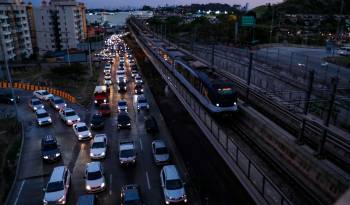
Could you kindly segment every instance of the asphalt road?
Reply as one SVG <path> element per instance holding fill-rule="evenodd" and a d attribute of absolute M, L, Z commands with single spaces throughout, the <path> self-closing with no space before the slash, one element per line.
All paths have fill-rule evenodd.
<path fill-rule="evenodd" d="M 102 160 L 102 164 L 104 168 L 107 190 L 97 195 L 101 204 L 120 204 L 120 189 L 122 185 L 129 184 L 136 184 L 140 185 L 143 197 L 146 204 L 164 204 L 164 198 L 161 190 L 159 177 L 160 171 L 160 167 L 155 166 L 152 159 L 151 150 L 151 142 L 153 139 L 160 138 L 165 140 L 172 155 L 173 161 L 177 164 L 181 174 L 185 176 L 185 167 L 183 162 L 178 153 L 176 146 L 172 142 L 171 136 L 169 133 L 157 106 L 147 86 L 145 86 L 145 94 L 150 104 L 150 111 L 147 113 L 142 111 L 138 113 L 135 104 L 135 96 L 133 93 L 134 84 L 128 67 L 128 77 L 127 92 L 119 95 L 114 86 L 111 86 L 110 99 L 111 106 L 113 111 L 111 117 L 105 118 L 105 126 L 104 130 L 92 133 L 106 133 L 108 138 L 108 149 L 106 159 Z M 51 114 L 54 124 L 46 127 L 40 127 L 36 125 L 34 113 L 28 108 L 27 103 L 31 96 L 30 92 L 21 92 L 22 102 L 19 106 L 19 111 L 21 119 L 25 126 L 25 141 L 22 156 L 22 162 L 20 166 L 20 174 L 19 179 L 11 196 L 9 204 L 22 205 L 41 204 L 44 194 L 42 190 L 45 187 L 53 167 L 64 164 L 72 171 L 72 181 L 68 198 L 68 204 L 75 204 L 79 196 L 86 193 L 83 175 L 86 163 L 90 162 L 89 152 L 90 142 L 79 142 L 75 136 L 71 127 L 65 125 L 58 117 L 58 113 L 47 105 L 44 106 Z M 41 138 L 48 134 L 52 134 L 56 136 L 62 152 L 62 159 L 59 163 L 47 164 L 42 162 L 40 152 L 40 146 Z M 134 140 L 138 152 L 136 166 L 132 167 L 120 167 L 118 157 L 118 145 L 120 140 L 125 138 Z M 121 98 L 127 100 L 129 115 L 131 119 L 132 129 L 117 131 L 116 124 L 117 114 L 116 103 Z M 160 129 L 159 135 L 155 136 L 150 135 L 145 131 L 144 124 L 144 117 L 149 114 L 154 115 L 158 122 Z M 88 124 L 93 113 L 97 111 L 93 104 L 90 109 L 84 110 L 81 106 L 68 103 L 68 107 L 75 109 L 79 116 Z M 199 204 L 192 193 L 188 193 L 189 199 L 189 204 Z M 115 76 L 115 71 L 116 67 L 114 64 L 112 76 Z M 102 83 L 102 74 L 100 80 Z"/>

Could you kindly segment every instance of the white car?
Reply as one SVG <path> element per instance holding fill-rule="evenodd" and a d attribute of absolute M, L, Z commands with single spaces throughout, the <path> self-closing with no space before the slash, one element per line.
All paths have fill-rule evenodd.
<path fill-rule="evenodd" d="M 32 98 L 29 102 L 28 106 L 34 111 L 38 110 L 39 109 L 44 109 L 44 106 L 40 100 L 36 98 Z"/>
<path fill-rule="evenodd" d="M 126 81 L 126 76 L 125 71 L 121 70 L 119 70 L 118 69 L 116 78 L 118 81 L 119 78 L 123 78 L 125 83 Z"/>
<path fill-rule="evenodd" d="M 91 193 L 99 192 L 105 190 L 106 184 L 102 166 L 100 162 L 91 162 L 87 164 L 85 172 L 85 177 L 84 175 L 85 181 L 85 187 L 88 192 Z"/>
<path fill-rule="evenodd" d="M 140 84 L 144 83 L 143 82 L 142 79 L 140 75 L 136 75 L 135 78 L 135 83 Z"/>
<path fill-rule="evenodd" d="M 120 100 L 117 102 L 117 106 L 118 112 L 127 112 L 127 102 L 124 100 Z"/>
<path fill-rule="evenodd" d="M 162 169 L 160 173 L 161 185 L 165 199 L 166 204 L 182 202 L 187 202 L 187 198 L 184 186 L 184 184 L 180 177 L 176 167 L 175 165 L 167 165 L 162 168 Z"/>
<path fill-rule="evenodd" d="M 71 174 L 67 167 L 63 166 L 58 166 L 60 167 L 55 167 L 52 172 L 51 176 L 47 184 L 46 188 L 44 188 L 44 194 L 43 203 L 44 205 L 53 204 L 66 204 L 67 202 L 67 197 L 70 185 L 71 175 Z"/>
<path fill-rule="evenodd" d="M 91 159 L 100 159 L 105 157 L 106 156 L 107 148 L 107 139 L 106 134 L 96 134 L 91 145 L 90 150 L 90 155 Z"/>
<path fill-rule="evenodd" d="M 61 110 L 60 109 L 59 114 L 61 119 L 68 125 L 73 125 L 75 123 L 80 122 L 80 118 L 73 109 L 69 108 L 66 108 Z"/>
<path fill-rule="evenodd" d="M 119 147 L 119 160 L 121 165 L 128 164 L 135 164 L 136 160 L 136 155 L 135 146 L 133 141 L 123 141 L 125 142 L 120 142 Z"/>
<path fill-rule="evenodd" d="M 162 140 L 154 140 L 152 143 L 152 152 L 155 164 L 157 165 L 161 165 L 166 164 L 170 161 L 170 155 L 167 148 L 165 144 Z"/>
<path fill-rule="evenodd" d="M 50 100 L 48 99 L 55 97 L 47 91 L 45 90 L 38 90 L 33 92 L 33 96 L 34 96 L 41 100 L 47 100 L 45 101 Z"/>
<path fill-rule="evenodd" d="M 149 106 L 150 107 L 147 101 L 147 100 L 144 95 L 139 95 L 137 98 L 137 111 L 139 111 L 143 109 L 148 110 L 149 110 Z"/>
<path fill-rule="evenodd" d="M 52 120 L 50 116 L 45 109 L 40 109 L 36 110 L 36 116 L 38 125 L 42 126 L 43 125 L 52 124 Z"/>
<path fill-rule="evenodd" d="M 89 129 L 86 125 L 86 124 L 82 122 L 79 122 L 73 125 L 73 130 L 79 141 L 82 140 L 88 140 L 92 138 L 92 135 Z"/>

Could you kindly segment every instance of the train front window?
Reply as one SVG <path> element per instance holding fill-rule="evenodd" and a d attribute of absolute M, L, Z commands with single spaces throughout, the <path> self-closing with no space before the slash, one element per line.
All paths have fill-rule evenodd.
<path fill-rule="evenodd" d="M 232 88 L 230 87 L 219 87 L 221 88 L 217 88 L 217 91 L 219 95 L 223 95 L 227 96 L 225 95 L 230 95 L 234 94 L 234 92 Z"/>

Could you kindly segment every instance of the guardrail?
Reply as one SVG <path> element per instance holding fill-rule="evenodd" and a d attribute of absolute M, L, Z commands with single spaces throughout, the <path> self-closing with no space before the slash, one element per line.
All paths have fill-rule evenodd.
<path fill-rule="evenodd" d="M 41 90 L 46 90 L 50 93 L 57 96 L 64 98 L 73 103 L 76 103 L 76 98 L 68 93 L 63 91 L 59 90 L 44 86 L 33 85 L 26 83 L 19 83 L 15 82 L 14 84 L 13 82 L 13 88 L 18 89 L 22 89 L 30 91 Z M 5 81 L 1 81 L 3 82 L 0 82 L 0 88 L 11 88 L 10 83 Z"/>
<path fill-rule="evenodd" d="M 151 61 L 153 63 L 160 74 L 196 122 L 216 149 L 226 162 L 231 169 L 238 177 L 244 187 L 245 187 L 257 204 L 284 205 L 292 205 L 292 203 L 272 180 L 265 175 L 261 170 L 249 157 L 244 151 L 240 149 L 235 141 L 227 135 L 216 121 L 212 119 L 210 114 L 202 106 L 172 74 L 169 70 L 167 63 L 153 50 L 144 45 L 146 39 L 141 35 L 139 36 L 135 35 L 133 28 L 129 26 L 130 29 L 138 43 Z M 128 22 L 128 24 L 132 24 L 132 22 Z"/>

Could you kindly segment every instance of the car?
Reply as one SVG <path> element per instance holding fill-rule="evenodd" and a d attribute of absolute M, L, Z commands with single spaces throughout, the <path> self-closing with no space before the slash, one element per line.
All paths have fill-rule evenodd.
<path fill-rule="evenodd" d="M 92 135 L 89 129 L 84 122 L 79 122 L 73 125 L 73 130 L 79 141 L 82 140 L 88 140 L 92 138 Z"/>
<path fill-rule="evenodd" d="M 33 92 L 33 96 L 34 96 L 41 100 L 47 100 L 45 101 L 50 100 L 48 99 L 55 97 L 47 91 L 45 90 L 37 90 Z"/>
<path fill-rule="evenodd" d="M 131 76 L 134 78 L 138 75 L 138 71 L 136 70 L 131 70 Z"/>
<path fill-rule="evenodd" d="M 122 77 L 123 79 L 124 77 L 124 82 L 126 82 L 127 81 L 126 76 L 125 70 L 117 70 L 116 75 L 116 79 L 118 79 Z"/>
<path fill-rule="evenodd" d="M 131 122 L 130 118 L 126 112 L 122 112 L 118 114 L 117 123 L 117 128 L 119 129 L 126 128 L 130 129 L 131 127 Z"/>
<path fill-rule="evenodd" d="M 136 84 L 134 88 L 135 95 L 136 93 L 138 95 L 143 94 L 143 90 L 144 92 L 143 87 L 141 84 Z"/>
<path fill-rule="evenodd" d="M 142 199 L 140 189 L 138 185 L 134 184 L 129 184 L 131 185 L 126 185 L 122 186 L 121 191 L 121 205 L 142 205 L 144 204 Z"/>
<path fill-rule="evenodd" d="M 123 66 L 119 66 L 118 70 L 121 71 L 125 71 L 125 65 L 121 65 Z"/>
<path fill-rule="evenodd" d="M 41 101 L 37 98 L 33 98 L 29 101 L 28 106 L 34 111 L 35 111 L 39 109 L 44 109 L 44 106 Z"/>
<path fill-rule="evenodd" d="M 104 128 L 104 120 L 101 114 L 99 113 L 97 113 L 93 115 L 90 123 L 90 128 L 93 129 L 100 129 Z"/>
<path fill-rule="evenodd" d="M 151 133 L 155 133 L 159 131 L 159 128 L 157 122 L 153 116 L 151 115 L 146 117 L 145 118 L 145 127 L 147 132 Z"/>
<path fill-rule="evenodd" d="M 44 109 L 40 109 L 36 110 L 36 117 L 38 125 L 41 126 L 45 125 L 52 124 L 52 120 L 49 113 Z"/>
<path fill-rule="evenodd" d="M 140 84 L 144 83 L 143 82 L 143 81 L 140 75 L 136 75 L 135 78 L 135 83 Z"/>
<path fill-rule="evenodd" d="M 125 141 L 120 141 L 119 146 L 119 160 L 121 165 L 135 164 L 136 162 L 136 154 L 135 145 L 133 141 L 131 140 L 123 140 Z"/>
<path fill-rule="evenodd" d="M 104 85 L 108 86 L 111 85 L 112 85 L 112 80 L 110 79 L 108 80 L 104 79 Z"/>
<path fill-rule="evenodd" d="M 54 168 L 52 172 L 49 180 L 46 186 L 47 187 L 43 189 L 44 191 L 43 205 L 56 204 L 66 204 L 67 202 L 67 197 L 69 190 L 71 178 L 71 174 L 67 167 L 65 166 L 59 166 Z"/>
<path fill-rule="evenodd" d="M 97 205 L 98 203 L 97 204 L 97 199 L 95 195 L 93 194 L 87 194 L 79 196 L 78 201 L 76 205 Z"/>
<path fill-rule="evenodd" d="M 61 158 L 61 154 L 56 138 L 52 135 L 47 135 L 43 137 L 41 141 L 41 153 L 42 159 L 46 162 L 54 162 L 60 159 Z"/>
<path fill-rule="evenodd" d="M 187 202 L 187 196 L 185 191 L 184 184 L 179 174 L 175 165 L 166 165 L 161 169 L 160 176 L 161 186 L 163 190 L 165 201 L 166 204 L 182 202 Z"/>
<path fill-rule="evenodd" d="M 121 81 L 122 82 L 126 83 L 126 78 L 122 77 L 118 77 L 117 80 L 118 85 Z"/>
<path fill-rule="evenodd" d="M 141 95 L 137 96 L 136 105 L 137 103 L 137 111 L 144 110 L 142 109 L 146 110 L 149 110 L 149 106 L 150 107 L 147 101 L 147 100 L 144 95 Z"/>
<path fill-rule="evenodd" d="M 127 90 L 127 86 L 125 82 L 119 82 L 118 85 L 118 91 L 121 92 L 125 92 Z"/>
<path fill-rule="evenodd" d="M 104 67 L 106 71 L 108 68 L 109 70 L 113 67 L 112 66 L 110 63 L 106 63 Z"/>
<path fill-rule="evenodd" d="M 72 108 L 65 108 L 61 110 L 60 109 L 59 114 L 61 119 L 68 125 L 74 125 L 72 124 L 76 123 L 80 122 L 80 118 Z"/>
<path fill-rule="evenodd" d="M 122 61 L 119 63 L 119 67 L 124 67 L 124 61 Z"/>
<path fill-rule="evenodd" d="M 16 103 L 19 103 L 20 101 L 20 97 L 18 96 L 13 97 L 12 92 L 9 90 L 0 90 L 0 101 L 1 103 L 12 104 L 16 101 Z"/>
<path fill-rule="evenodd" d="M 151 145 L 152 147 L 152 152 L 154 161 L 156 165 L 163 165 L 169 163 L 170 159 L 170 155 L 168 150 L 165 144 L 162 140 L 154 140 Z"/>
<path fill-rule="evenodd" d="M 67 106 L 66 102 L 60 97 L 56 96 L 55 96 L 49 100 L 50 104 L 54 109 L 59 110 L 66 108 Z"/>
<path fill-rule="evenodd" d="M 98 112 L 99 113 L 103 116 L 110 116 L 111 114 L 111 109 L 109 105 L 109 103 L 103 103 L 99 105 Z"/>
<path fill-rule="evenodd" d="M 85 177 L 84 175 L 85 181 L 85 187 L 87 192 L 92 193 L 100 192 L 105 190 L 106 186 L 104 174 L 102 166 L 100 162 L 89 162 L 91 163 L 87 163 L 85 173 Z"/>
<path fill-rule="evenodd" d="M 124 57 L 122 55 L 124 54 L 122 54 L 119 59 L 120 63 L 124 63 L 125 61 Z"/>
<path fill-rule="evenodd" d="M 117 107 L 118 113 L 123 112 L 127 112 L 127 101 L 123 100 L 119 100 L 117 103 Z"/>
<path fill-rule="evenodd" d="M 100 159 L 105 158 L 107 149 L 107 138 L 106 134 L 96 134 L 91 145 L 90 150 L 90 155 L 91 159 Z"/>

